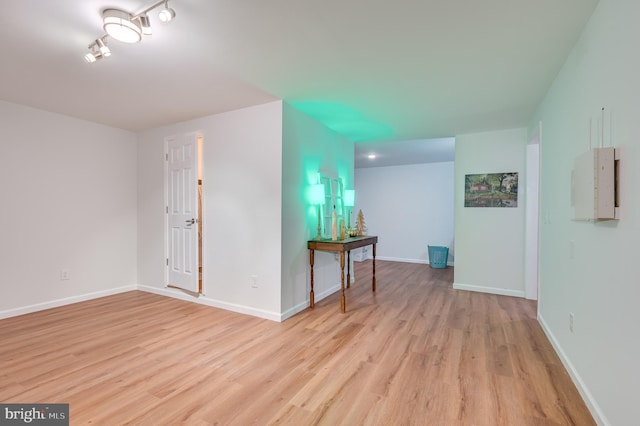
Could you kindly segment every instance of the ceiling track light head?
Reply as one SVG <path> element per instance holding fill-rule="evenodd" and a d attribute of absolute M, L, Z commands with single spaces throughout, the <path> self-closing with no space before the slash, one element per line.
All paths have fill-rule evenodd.
<path fill-rule="evenodd" d="M 90 52 L 84 55 L 85 61 L 89 63 L 93 63 L 100 59 L 104 57 L 110 56 L 111 53 L 109 48 L 106 45 L 106 35 L 101 38 L 97 39 L 90 44 L 89 44 L 88 48 Z"/>
<path fill-rule="evenodd" d="M 168 7 L 168 1 L 163 5 L 165 5 L 164 9 L 160 11 L 158 16 L 160 21 L 164 23 L 166 23 L 170 21 L 174 18 L 175 18 L 175 12 L 172 8 Z"/>
<path fill-rule="evenodd" d="M 89 63 L 95 63 L 98 58 L 95 53 L 91 52 L 88 52 L 84 57 L 85 61 Z"/>
<path fill-rule="evenodd" d="M 152 35 L 152 31 L 149 18 L 147 14 L 143 13 L 138 17 L 142 31 L 143 35 Z"/>
<path fill-rule="evenodd" d="M 106 44 L 106 36 L 103 37 L 98 39 L 97 39 L 95 43 L 100 53 L 103 57 L 107 57 L 111 55 L 111 52 L 109 48 Z"/>

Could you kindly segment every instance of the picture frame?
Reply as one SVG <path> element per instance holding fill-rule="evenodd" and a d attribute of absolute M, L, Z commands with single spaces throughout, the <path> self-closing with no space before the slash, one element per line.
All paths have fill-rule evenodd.
<path fill-rule="evenodd" d="M 504 172 L 500 173 L 470 174 L 465 174 L 464 207 L 501 207 L 514 208 L 518 206 L 518 172 Z"/>

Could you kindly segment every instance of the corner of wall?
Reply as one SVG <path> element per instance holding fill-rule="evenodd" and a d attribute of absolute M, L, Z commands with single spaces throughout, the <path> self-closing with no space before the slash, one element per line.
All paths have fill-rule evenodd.
<path fill-rule="evenodd" d="M 602 410 L 588 388 L 573 364 L 562 348 L 560 344 L 545 321 L 540 312 L 538 312 L 538 320 L 544 332 L 571 378 L 587 406 L 591 414 L 598 425 L 609 425 L 611 424 L 606 418 Z"/>

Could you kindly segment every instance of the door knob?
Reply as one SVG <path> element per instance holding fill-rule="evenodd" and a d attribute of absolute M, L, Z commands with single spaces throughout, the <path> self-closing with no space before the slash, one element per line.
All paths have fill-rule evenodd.
<path fill-rule="evenodd" d="M 193 225 L 195 223 L 195 219 L 191 218 L 193 219 L 187 220 L 186 219 L 186 224 L 189 225 Z"/>

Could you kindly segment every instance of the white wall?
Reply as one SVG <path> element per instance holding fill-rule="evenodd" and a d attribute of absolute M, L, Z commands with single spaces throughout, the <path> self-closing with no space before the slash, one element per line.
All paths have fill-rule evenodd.
<path fill-rule="evenodd" d="M 640 383 L 640 341 L 638 329 L 640 322 L 640 279 L 637 269 L 640 235 L 640 142 L 638 128 L 640 113 L 640 57 L 638 53 L 640 2 L 628 0 L 601 0 L 580 39 L 555 80 L 532 122 L 532 128 L 542 119 L 541 166 L 541 227 L 539 319 L 583 393 L 600 424 L 623 425 L 637 424 L 640 417 L 638 390 Z M 606 112 L 605 142 L 619 148 L 622 156 L 620 173 L 621 191 L 621 220 L 597 223 L 571 221 L 570 178 L 574 158 L 587 150 L 589 118 L 593 123 L 593 144 L 602 106 Z M 569 313 L 574 313 L 574 333 L 569 331 Z M 569 244 L 574 241 L 574 257 L 570 258 Z"/>
<path fill-rule="evenodd" d="M 506 130 L 456 136 L 455 156 L 456 160 L 455 183 L 455 221 L 456 267 L 454 273 L 454 288 L 523 297 L 525 296 L 524 273 L 525 198 L 523 192 L 525 185 L 525 162 L 527 138 L 525 129 Z M 500 173 L 501 172 L 518 172 L 518 205 L 514 208 L 496 208 L 464 207 L 464 187 L 466 174 Z"/>
<path fill-rule="evenodd" d="M 139 135 L 138 156 L 139 240 L 139 283 L 143 289 L 275 320 L 280 320 L 282 207 L 282 101 L 270 103 L 207 117 L 147 131 Z M 178 290 L 165 288 L 164 138 L 168 135 L 196 132 L 203 136 L 203 288 L 205 296 L 198 299 L 185 295 Z M 258 288 L 252 288 L 251 275 L 257 275 Z"/>
<path fill-rule="evenodd" d="M 136 288 L 136 137 L 133 133 L 10 103 L 0 101 L 0 141 L 2 148 L 2 166 L 0 170 L 0 192 L 3 198 L 0 220 L 3 231 L 0 247 L 0 265 L 4 275 L 0 283 L 0 318 L 52 307 Z M 63 267 L 69 271 L 69 280 L 60 281 L 60 271 Z"/>
<path fill-rule="evenodd" d="M 317 207 L 310 204 L 307 193 L 309 186 L 316 183 L 319 170 L 333 172 L 343 180 L 345 190 L 353 187 L 354 143 L 336 133 L 309 116 L 284 103 L 283 105 L 282 218 L 282 311 L 284 319 L 308 307 L 310 286 L 309 257 L 306 242 L 317 234 Z M 314 265 L 314 286 L 315 300 L 318 301 L 340 288 L 340 277 L 339 266 L 332 253 L 316 251 Z"/>
<path fill-rule="evenodd" d="M 356 205 L 351 219 L 354 224 L 358 210 L 362 209 L 369 234 L 379 236 L 379 243 L 376 248 L 376 258 L 383 260 L 420 263 L 428 263 L 427 245 L 446 246 L 450 248 L 449 262 L 453 261 L 454 247 L 454 162 L 435 163 L 355 169 L 356 193 Z"/>

